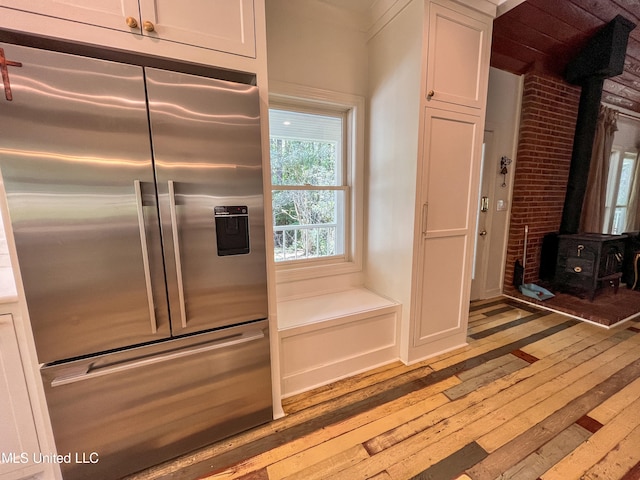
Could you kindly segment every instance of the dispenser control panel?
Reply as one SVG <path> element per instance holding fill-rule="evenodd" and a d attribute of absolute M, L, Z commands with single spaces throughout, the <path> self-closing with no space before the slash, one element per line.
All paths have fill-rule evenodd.
<path fill-rule="evenodd" d="M 219 256 L 237 255 L 250 253 L 249 232 L 249 215 L 247 206 L 215 206 L 214 210 L 217 244 L 217 252 Z"/>

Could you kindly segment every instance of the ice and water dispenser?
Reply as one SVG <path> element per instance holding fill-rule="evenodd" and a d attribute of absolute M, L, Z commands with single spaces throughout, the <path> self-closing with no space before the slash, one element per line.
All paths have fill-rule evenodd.
<path fill-rule="evenodd" d="M 222 256 L 246 254 L 250 252 L 248 206 L 217 206 L 214 208 L 218 255 Z"/>

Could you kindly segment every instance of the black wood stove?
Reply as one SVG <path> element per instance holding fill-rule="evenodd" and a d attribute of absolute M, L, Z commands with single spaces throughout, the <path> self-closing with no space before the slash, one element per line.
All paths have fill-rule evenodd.
<path fill-rule="evenodd" d="M 600 285 L 607 284 L 613 285 L 616 293 L 622 276 L 622 268 L 624 256 L 626 235 L 611 235 L 591 233 L 583 234 L 559 235 L 558 251 L 554 281 L 557 289 L 571 292 L 576 290 L 588 293 L 590 301 L 594 299 L 596 291 Z"/>

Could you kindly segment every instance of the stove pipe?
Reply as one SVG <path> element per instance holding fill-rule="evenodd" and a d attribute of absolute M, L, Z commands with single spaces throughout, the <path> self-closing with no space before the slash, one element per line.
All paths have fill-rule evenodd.
<path fill-rule="evenodd" d="M 629 34 L 637 25 L 619 15 L 590 39 L 587 45 L 568 65 L 565 72 L 565 81 L 582 86 L 570 168 L 560 230 L 560 234 L 573 234 L 578 232 L 583 203 L 587 185 L 590 164 L 603 87 L 605 79 L 619 75 L 623 72 Z"/>

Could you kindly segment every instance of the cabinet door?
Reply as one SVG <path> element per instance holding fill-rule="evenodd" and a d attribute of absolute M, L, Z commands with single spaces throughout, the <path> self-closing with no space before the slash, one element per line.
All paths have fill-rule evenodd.
<path fill-rule="evenodd" d="M 491 24 L 490 19 L 483 21 L 431 2 L 429 10 L 429 22 L 426 95 L 428 100 L 434 104 L 440 102 L 450 103 L 481 109 L 485 101 L 487 86 L 487 72 L 489 67 Z"/>
<path fill-rule="evenodd" d="M 26 2 L 22 0 L 0 0 L 0 5 L 30 12 L 79 22 L 118 30 L 131 31 L 131 28 L 127 25 L 126 18 L 131 17 L 138 19 L 139 14 L 138 0 L 30 0 Z M 137 34 L 140 30 L 134 30 Z"/>
<path fill-rule="evenodd" d="M 4 456 L 0 460 L 0 478 L 20 470 L 29 471 L 28 467 L 34 465 L 33 459 L 38 457 L 40 451 L 34 422 L 17 342 L 11 315 L 5 314 L 0 316 L 0 433 L 0 453 Z"/>
<path fill-rule="evenodd" d="M 255 58 L 255 37 L 254 0 L 194 0 L 187 3 L 170 0 L 101 0 L 31 0 L 0 0 L 0 6 L 107 28 L 124 31 L 159 39 Z"/>
<path fill-rule="evenodd" d="M 173 0 L 140 0 L 140 8 L 143 33 L 152 37 L 250 57 L 255 57 L 254 4 L 253 0 L 195 0 L 187 4 Z M 146 22 L 152 22 L 152 27 Z M 146 30 L 152 28 L 151 32 Z"/>
<path fill-rule="evenodd" d="M 480 150 L 482 139 L 479 116 L 444 111 L 427 108 L 425 112 L 424 143 L 418 196 L 422 201 L 421 232 L 418 253 L 418 272 L 414 298 L 415 312 L 414 347 L 466 330 L 474 241 L 475 217 L 473 208 L 478 192 Z"/>

